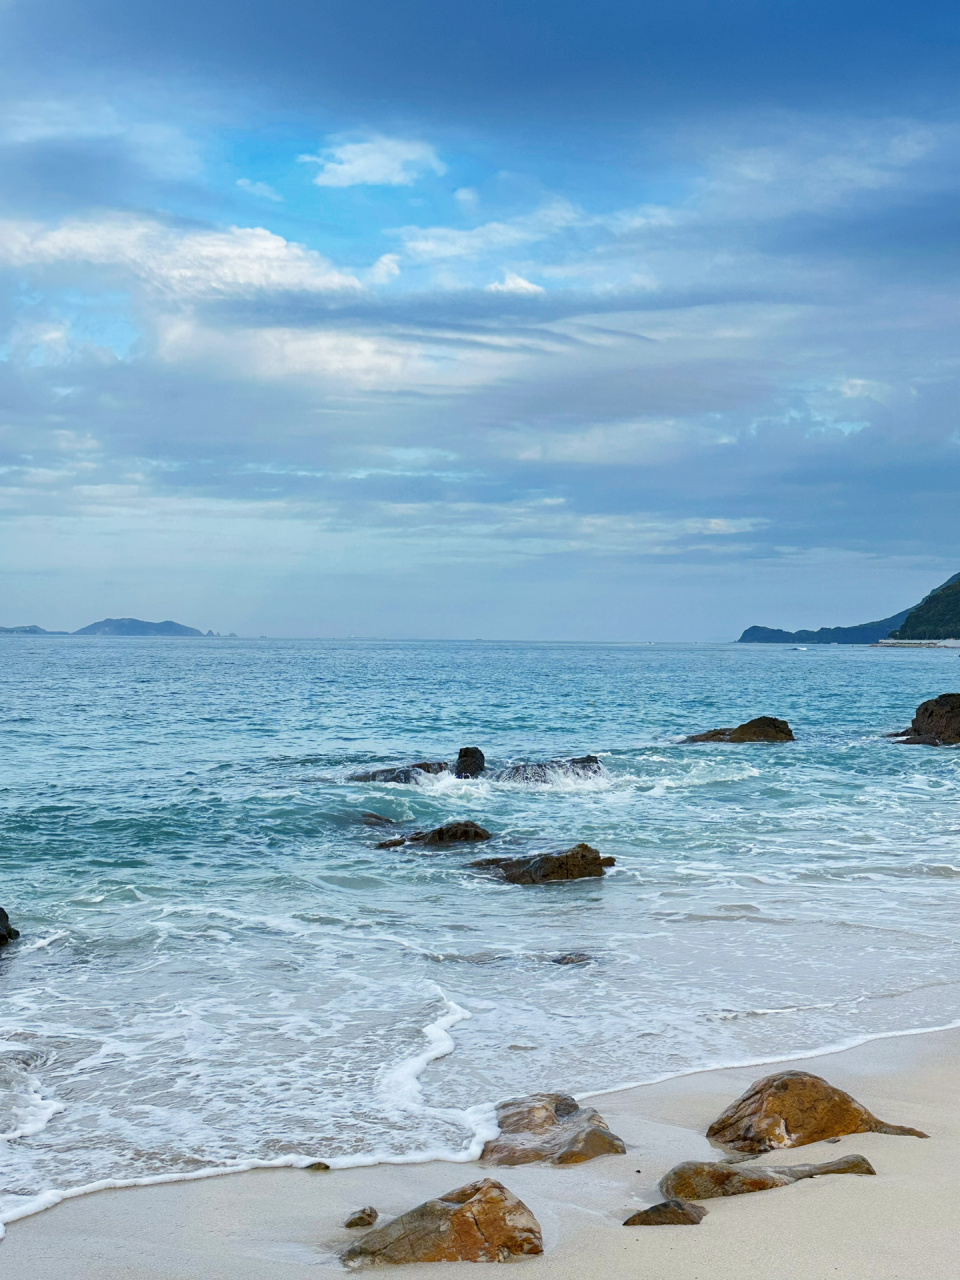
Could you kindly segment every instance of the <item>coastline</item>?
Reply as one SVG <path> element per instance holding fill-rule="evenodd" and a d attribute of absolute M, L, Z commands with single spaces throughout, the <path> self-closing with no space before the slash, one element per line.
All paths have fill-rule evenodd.
<path fill-rule="evenodd" d="M 73 1280 L 258 1280 L 311 1280 L 346 1275 L 335 1254 L 354 1236 L 340 1225 L 350 1211 L 374 1203 L 384 1219 L 485 1174 L 499 1178 L 528 1204 L 543 1226 L 545 1254 L 519 1262 L 535 1280 L 669 1275 L 677 1280 L 723 1280 L 748 1274 L 762 1280 L 789 1273 L 791 1280 L 820 1280 L 833 1274 L 853 1280 L 943 1280 L 960 1273 L 960 1244 L 952 1215 L 960 1182 L 960 1028 L 881 1037 L 812 1057 L 778 1060 L 778 1067 L 809 1069 L 847 1090 L 885 1120 L 919 1127 L 932 1135 L 928 1141 L 875 1134 L 850 1135 L 837 1144 L 818 1143 L 762 1158 L 759 1163 L 815 1163 L 857 1151 L 874 1163 L 878 1178 L 823 1178 L 771 1192 L 706 1202 L 708 1216 L 699 1227 L 623 1228 L 627 1215 L 661 1198 L 655 1184 L 668 1168 L 684 1159 L 717 1159 L 702 1133 L 713 1118 L 751 1082 L 769 1072 L 770 1062 L 705 1070 L 589 1095 L 627 1146 L 627 1153 L 563 1168 L 534 1165 L 484 1171 L 479 1165 L 443 1162 L 368 1165 L 316 1173 L 286 1167 L 190 1179 L 84 1194 L 9 1224 L 0 1257 L 18 1280 L 44 1280 L 68 1270 Z M 474 1264 L 408 1265 L 401 1274 L 419 1280 L 429 1276 L 476 1277 Z"/>

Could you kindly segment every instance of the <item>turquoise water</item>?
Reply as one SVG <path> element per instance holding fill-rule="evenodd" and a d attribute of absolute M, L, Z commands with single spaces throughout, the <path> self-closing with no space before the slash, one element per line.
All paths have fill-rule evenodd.
<path fill-rule="evenodd" d="M 881 736 L 906 725 L 920 700 L 960 687 L 957 651 L 755 647 L 18 638 L 1 641 L 0 900 L 24 935 L 0 960 L 0 1218 L 21 1213 L 47 1191 L 253 1162 L 471 1154 L 498 1098 L 537 1088 L 583 1092 L 721 1063 L 769 1059 L 960 1018 L 960 751 L 902 746 Z M 504 885 L 466 866 L 479 850 L 375 849 L 381 834 L 358 819 L 366 809 L 418 826 L 472 817 L 497 835 L 481 854 L 559 848 L 584 839 L 618 860 L 605 879 L 530 888 Z M 428 777 L 418 785 L 351 783 L 347 775 L 367 766 L 454 757 L 460 745 L 480 745 L 492 766 L 598 752 L 604 765 L 598 778 L 553 774 L 546 785 Z M 785 746 L 678 745 L 681 735 L 767 713 L 789 718 L 799 741 Z M 557 965 L 559 954 L 584 952 L 584 964 Z"/>

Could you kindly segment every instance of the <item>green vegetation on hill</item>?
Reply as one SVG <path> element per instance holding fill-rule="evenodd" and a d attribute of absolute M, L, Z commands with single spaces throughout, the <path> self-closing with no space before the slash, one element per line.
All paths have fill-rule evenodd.
<path fill-rule="evenodd" d="M 910 612 L 899 630 L 890 634 L 893 639 L 910 640 L 960 639 L 960 581 L 953 581 L 936 591 Z"/>

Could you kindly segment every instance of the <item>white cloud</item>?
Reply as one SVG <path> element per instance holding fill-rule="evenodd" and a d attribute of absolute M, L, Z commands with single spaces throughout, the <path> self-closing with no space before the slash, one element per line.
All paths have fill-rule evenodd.
<path fill-rule="evenodd" d="M 537 295 L 545 293 L 545 289 L 538 285 L 513 272 L 505 271 L 503 281 L 490 283 L 485 287 L 487 292 L 516 294 L 521 295 Z"/>
<path fill-rule="evenodd" d="M 473 188 L 467 187 L 459 188 L 454 191 L 454 197 L 463 208 L 468 209 L 474 209 L 479 202 L 479 197 L 477 191 Z"/>
<path fill-rule="evenodd" d="M 262 228 L 231 227 L 223 230 L 182 230 L 148 219 L 122 215 L 103 219 L 69 221 L 53 228 L 10 220 L 0 222 L 0 263 L 18 267 L 40 266 L 62 263 L 97 265 L 129 272 L 154 291 L 177 299 L 248 295 L 267 290 L 322 292 L 362 288 L 357 277 L 338 271 L 323 255 Z"/>
<path fill-rule="evenodd" d="M 366 273 L 366 277 L 369 282 L 375 284 L 383 284 L 397 277 L 400 272 L 398 255 L 389 253 L 381 256 Z"/>
<path fill-rule="evenodd" d="M 506 221 L 492 221 L 471 229 L 462 229 L 440 226 L 427 228 L 408 226 L 396 229 L 394 233 L 402 239 L 405 252 L 411 257 L 422 260 L 478 257 L 482 254 L 543 240 L 567 228 L 588 225 L 594 221 L 568 201 L 557 199 L 528 214 Z"/>
<path fill-rule="evenodd" d="M 409 186 L 428 171 L 440 175 L 447 171 L 431 145 L 422 142 L 376 136 L 364 142 L 338 142 L 318 155 L 300 155 L 299 162 L 320 164 L 320 171 L 313 180 L 317 186 L 341 188 L 362 185 Z"/>
<path fill-rule="evenodd" d="M 268 184 L 260 181 L 255 181 L 245 178 L 239 178 L 236 185 L 248 193 L 263 198 L 276 202 L 283 202 L 284 197 Z"/>

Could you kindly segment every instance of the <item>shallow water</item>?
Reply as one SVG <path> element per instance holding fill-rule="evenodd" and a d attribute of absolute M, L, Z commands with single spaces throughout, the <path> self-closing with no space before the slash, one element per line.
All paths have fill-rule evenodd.
<path fill-rule="evenodd" d="M 280 1159 L 470 1154 L 497 1098 L 538 1088 L 586 1092 L 708 1065 L 778 1058 L 869 1036 L 960 1021 L 960 751 L 902 746 L 881 736 L 908 723 L 919 701 L 960 686 L 956 651 L 755 647 L 12 638 L 1 641 L 0 898 L 24 936 L 0 957 L 0 1218 L 23 1212 L 43 1190 Z M 454 758 L 460 745 L 480 745 L 491 766 L 599 752 L 601 777 L 552 776 L 548 785 L 427 777 L 418 785 L 350 783 L 349 773 L 383 764 Z M 584 839 L 618 860 L 604 879 L 523 889 L 467 867 L 473 857 L 563 847 Z M 472 817 L 496 833 L 492 844 L 448 850 L 374 848 L 384 833 L 358 820 L 364 809 L 416 826 Z M 799 740 L 787 746 L 678 745 L 681 735 L 767 713 L 789 718 Z M 569 951 L 590 957 L 581 964 L 556 964 Z"/>

